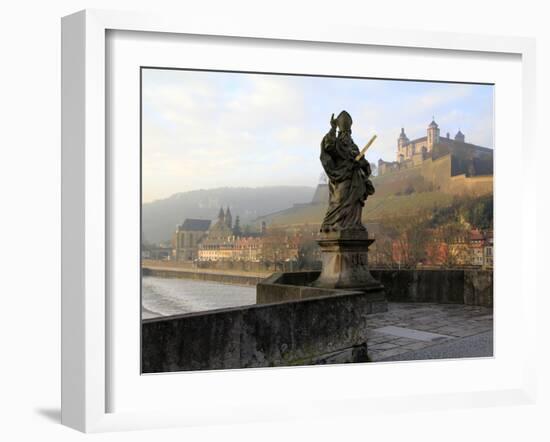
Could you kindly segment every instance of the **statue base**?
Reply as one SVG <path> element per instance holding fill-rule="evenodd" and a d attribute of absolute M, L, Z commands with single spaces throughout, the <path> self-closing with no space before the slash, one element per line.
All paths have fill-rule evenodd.
<path fill-rule="evenodd" d="M 317 241 L 321 249 L 322 265 L 322 271 L 318 279 L 314 281 L 311 285 L 315 287 L 337 289 L 360 289 L 370 292 L 377 292 L 385 299 L 384 286 L 372 276 L 368 267 L 368 248 L 375 240 L 369 239 L 366 230 L 351 230 L 325 233 L 322 239 Z"/>

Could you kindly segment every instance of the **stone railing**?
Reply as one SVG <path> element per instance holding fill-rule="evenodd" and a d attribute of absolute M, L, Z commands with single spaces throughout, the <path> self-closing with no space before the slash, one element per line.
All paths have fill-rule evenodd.
<path fill-rule="evenodd" d="M 367 362 L 367 312 L 370 303 L 365 293 L 347 292 L 333 296 L 235 308 L 146 320 L 142 321 L 142 372 L 149 373 L 210 369 L 221 369 L 358 362 Z"/>
<path fill-rule="evenodd" d="M 371 274 L 385 286 L 387 300 L 391 302 L 419 302 L 452 303 L 493 307 L 493 272 L 489 270 L 413 270 L 371 270 Z"/>
<path fill-rule="evenodd" d="M 201 270 L 177 268 L 142 267 L 142 274 L 145 276 L 153 276 L 165 278 L 172 278 L 191 279 L 195 280 L 216 282 L 225 284 L 244 285 L 254 286 L 265 278 L 264 276 L 243 273 L 239 274 L 233 274 Z"/>
<path fill-rule="evenodd" d="M 373 277 L 382 283 L 384 287 L 386 300 L 390 302 L 418 302 L 453 303 L 491 307 L 493 303 L 493 271 L 477 270 L 378 270 L 370 270 Z M 311 287 L 310 283 L 318 277 L 320 272 L 316 271 L 306 272 L 277 273 L 259 283 L 257 287 L 257 302 L 262 304 L 289 300 L 332 295 L 338 291 Z M 383 311 L 373 302 L 372 313 Z"/>

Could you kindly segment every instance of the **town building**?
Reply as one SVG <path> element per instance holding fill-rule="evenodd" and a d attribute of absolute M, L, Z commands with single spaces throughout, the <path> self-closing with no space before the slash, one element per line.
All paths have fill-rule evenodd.
<path fill-rule="evenodd" d="M 476 266 L 480 266 L 480 267 L 484 265 L 484 255 L 485 239 L 482 233 L 478 230 L 475 229 L 470 232 L 470 241 L 469 245 L 470 255 L 470 265 Z"/>
<path fill-rule="evenodd" d="M 242 261 L 255 262 L 260 260 L 262 255 L 262 241 L 260 237 L 240 237 L 232 236 L 221 242 L 206 242 L 199 247 L 198 257 L 199 261 Z"/>
<path fill-rule="evenodd" d="M 229 207 L 224 211 L 222 207 L 220 209 L 217 220 L 208 231 L 198 247 L 198 252 L 197 257 L 199 261 L 257 261 L 260 259 L 262 246 L 260 235 L 251 235 L 243 236 L 238 221 L 233 225 L 232 215 Z"/>
<path fill-rule="evenodd" d="M 493 258 L 494 254 L 493 241 L 493 232 L 489 231 L 486 235 L 484 246 L 484 258 L 483 265 L 484 267 L 489 269 L 493 268 Z"/>

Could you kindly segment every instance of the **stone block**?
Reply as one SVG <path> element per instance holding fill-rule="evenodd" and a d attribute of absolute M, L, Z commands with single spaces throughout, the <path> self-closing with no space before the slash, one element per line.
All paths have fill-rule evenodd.
<path fill-rule="evenodd" d="M 366 232 L 344 231 L 325 234 L 324 238 L 317 241 L 321 249 L 322 265 L 322 270 L 319 278 L 312 283 L 313 286 L 318 287 L 336 289 L 355 289 L 359 288 L 363 290 L 370 288 L 376 288 L 377 290 L 383 288 L 379 281 L 374 279 L 369 270 L 368 265 L 368 251 L 369 247 L 375 240 L 369 239 Z"/>

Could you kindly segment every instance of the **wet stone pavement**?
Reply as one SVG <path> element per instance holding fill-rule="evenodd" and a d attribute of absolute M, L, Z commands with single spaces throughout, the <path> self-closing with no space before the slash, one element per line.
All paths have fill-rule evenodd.
<path fill-rule="evenodd" d="M 492 339 L 488 340 L 486 336 L 492 334 L 493 326 L 493 312 L 491 308 L 458 304 L 404 303 L 388 303 L 388 312 L 368 315 L 368 353 L 371 361 L 400 360 L 401 355 L 406 360 L 415 359 L 415 351 L 419 355 L 418 359 L 429 359 L 431 355 L 443 354 L 429 349 L 443 349 L 447 346 L 456 346 L 462 341 L 466 350 L 476 335 L 484 336 L 484 347 L 481 351 L 477 351 L 476 356 L 493 356 Z M 469 356 L 467 350 L 458 356 Z"/>

